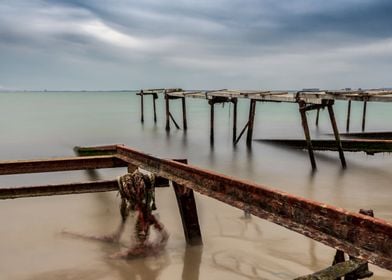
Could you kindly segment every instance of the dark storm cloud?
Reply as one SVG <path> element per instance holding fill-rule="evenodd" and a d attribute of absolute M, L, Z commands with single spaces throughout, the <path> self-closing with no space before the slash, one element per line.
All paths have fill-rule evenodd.
<path fill-rule="evenodd" d="M 366 82 L 371 86 L 375 83 L 388 83 L 385 73 L 375 77 L 368 77 L 368 71 L 362 70 L 369 66 L 388 69 L 387 61 L 391 61 L 392 23 L 392 1 L 382 0 L 313 1 L 307 0 L 288 1 L 257 0 L 241 1 L 160 1 L 156 0 L 138 1 L 95 1 L 91 0 L 79 1 L 43 0 L 39 1 L 7 1 L 0 3 L 0 58 L 9 63 L 15 62 L 13 73 L 0 66 L 0 87 L 11 83 L 13 75 L 19 75 L 17 65 L 28 67 L 31 60 L 41 61 L 41 75 L 51 75 L 54 69 L 71 71 L 75 67 L 85 79 L 74 87 L 138 87 L 145 84 L 172 85 L 174 80 L 181 86 L 198 87 L 289 87 L 306 86 L 305 81 L 309 79 L 330 87 L 350 86 L 358 80 Z M 105 67 L 111 69 L 112 76 L 107 76 L 105 81 L 95 79 Z M 26 77 L 26 86 L 34 87 L 34 77 Z M 134 75 L 130 82 L 122 72 L 127 70 Z M 350 79 L 341 74 L 357 72 L 356 77 Z M 65 80 L 58 81 L 58 87 L 66 87 Z M 315 64 L 324 66 L 315 69 Z M 151 79 L 151 72 L 157 75 Z"/>

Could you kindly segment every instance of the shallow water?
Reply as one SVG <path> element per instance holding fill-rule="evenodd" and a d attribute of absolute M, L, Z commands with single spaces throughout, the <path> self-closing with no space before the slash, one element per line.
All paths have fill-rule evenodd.
<path fill-rule="evenodd" d="M 116 92 L 44 92 L 36 93 L 22 92 L 18 93 L 0 93 L 0 132 L 0 160 L 38 158 L 73 155 L 73 146 L 122 143 L 139 150 L 166 158 L 187 158 L 191 164 L 260 183 L 270 187 L 355 211 L 361 208 L 373 209 L 377 217 L 392 221 L 392 209 L 390 199 L 392 155 L 386 154 L 368 156 L 363 153 L 346 153 L 348 168 L 342 171 L 337 153 L 328 152 L 316 153 L 318 171 L 312 174 L 307 153 L 254 142 L 250 151 L 242 139 L 235 149 L 231 142 L 231 106 L 216 107 L 215 146 L 209 146 L 209 107 L 205 100 L 187 100 L 188 131 L 178 130 L 173 126 L 169 134 L 164 129 L 163 98 L 158 99 L 158 124 L 153 124 L 150 97 L 146 98 L 145 123 L 140 124 L 139 99 L 134 93 Z M 119 200 L 115 193 L 106 193 L 34 198 L 0 201 L 0 269 L 1 279 L 289 279 L 327 267 L 333 259 L 334 250 L 300 235 L 255 217 L 244 219 L 241 211 L 204 196 L 196 195 L 204 246 L 191 248 L 185 245 L 179 214 L 172 189 L 157 189 L 158 215 L 170 233 L 170 239 L 164 252 L 158 256 L 129 261 L 109 259 L 109 255 L 122 249 L 115 245 L 75 238 L 62 234 L 63 229 L 84 234 L 106 234 L 112 232 L 120 221 Z M 257 109 L 254 138 L 303 138 L 296 104 L 259 103 Z M 87 173 L 78 171 L 0 177 L 0 187 L 82 181 L 91 179 Z M 368 107 L 367 131 L 392 130 L 390 105 L 370 103 Z M 319 128 L 313 126 L 314 114 L 309 114 L 313 136 L 323 136 L 331 131 L 327 112 L 321 112 Z M 360 103 L 353 102 L 351 131 L 359 131 L 362 109 Z M 124 173 L 125 169 L 99 170 L 96 174 L 97 179 L 114 178 Z M 338 102 L 335 107 L 340 129 L 344 131 L 346 104 Z M 239 131 L 246 122 L 248 103 L 242 100 L 239 104 Z M 392 279 L 391 272 L 370 266 L 377 276 L 372 279 Z M 171 101 L 174 116 L 180 121 L 180 101 Z M 129 227 L 123 237 L 123 243 L 129 246 Z"/>

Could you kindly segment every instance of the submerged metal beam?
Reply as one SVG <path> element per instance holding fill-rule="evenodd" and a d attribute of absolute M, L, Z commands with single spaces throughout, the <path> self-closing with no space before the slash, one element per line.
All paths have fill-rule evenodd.
<path fill-rule="evenodd" d="M 283 192 L 269 189 L 262 185 L 236 179 L 210 171 L 168 160 L 160 159 L 123 146 L 118 146 L 117 150 L 119 157 L 132 164 L 140 166 L 145 169 L 200 193 L 216 199 L 240 209 L 246 209 L 252 214 L 304 235 L 331 247 L 342 250 L 351 256 L 365 260 L 392 271 L 392 224 L 380 219 L 366 216 L 296 196 Z"/>
<path fill-rule="evenodd" d="M 89 156 L 81 157 L 59 158 L 36 160 L 28 160 L 6 161 L 0 161 L 0 175 L 4 175 L 28 173 L 53 172 L 58 171 L 69 171 L 76 170 L 95 169 L 102 168 L 125 167 L 129 165 L 122 160 L 112 155 L 106 156 Z"/>

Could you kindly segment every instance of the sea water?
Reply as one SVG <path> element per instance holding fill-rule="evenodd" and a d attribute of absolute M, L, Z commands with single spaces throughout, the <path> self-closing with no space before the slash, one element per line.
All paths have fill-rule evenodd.
<path fill-rule="evenodd" d="M 234 147 L 232 143 L 232 105 L 215 105 L 215 143 L 212 147 L 209 142 L 209 107 L 206 100 L 187 98 L 188 130 L 176 129 L 173 124 L 169 133 L 165 131 L 164 106 L 162 95 L 157 102 L 157 123 L 153 122 L 152 96 L 145 96 L 145 122 L 140 123 L 140 98 L 133 92 L 2 92 L 0 96 L 0 160 L 10 160 L 73 156 L 73 147 L 121 143 L 144 152 L 165 158 L 187 158 L 190 164 L 259 183 L 269 187 L 357 212 L 361 208 L 374 210 L 376 216 L 391 221 L 392 155 L 382 154 L 371 156 L 361 153 L 345 153 L 348 169 L 342 170 L 337 152 L 316 152 L 317 172 L 311 172 L 307 151 L 298 151 L 254 141 L 250 150 L 246 147 L 244 138 Z M 110 259 L 110 255 L 129 245 L 132 230 L 129 224 L 120 245 L 108 244 L 90 240 L 73 238 L 61 233 L 65 230 L 85 234 L 103 235 L 113 232 L 120 222 L 119 198 L 114 192 L 18 199 L 0 201 L 0 279 L 290 279 L 322 269 L 331 264 L 335 250 L 296 233 L 255 217 L 246 220 L 242 211 L 207 197 L 195 194 L 204 246 L 186 247 L 174 194 L 171 188 L 157 189 L 157 215 L 170 233 L 170 239 L 164 251 L 160 255 L 134 260 Z M 304 139 L 297 104 L 279 103 L 257 103 L 254 139 L 289 138 Z M 99 170 L 93 179 L 86 171 L 61 172 L 23 175 L 0 176 L 0 187 L 43 185 L 115 178 L 125 173 L 125 168 Z M 392 104 L 368 103 L 366 131 L 391 131 Z M 311 134 L 315 138 L 331 138 L 331 128 L 327 111 L 320 111 L 320 126 L 314 126 L 315 112 L 308 113 Z M 361 126 L 362 102 L 352 102 L 351 131 L 359 131 Z M 335 112 L 341 132 L 345 130 L 347 103 L 336 101 Z M 247 121 L 249 100 L 239 100 L 238 133 Z M 170 104 L 173 115 L 181 125 L 181 101 L 173 100 Z M 392 279 L 392 273 L 370 265 L 376 276 L 372 279 Z"/>

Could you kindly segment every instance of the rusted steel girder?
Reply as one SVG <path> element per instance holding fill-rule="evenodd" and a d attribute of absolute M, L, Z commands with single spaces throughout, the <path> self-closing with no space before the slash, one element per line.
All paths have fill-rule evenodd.
<path fill-rule="evenodd" d="M 5 199 L 10 199 L 30 197 L 48 196 L 59 195 L 77 194 L 90 193 L 101 192 L 118 191 L 118 184 L 117 180 L 99 180 L 101 181 L 85 182 L 80 182 L 74 183 L 62 184 L 39 186 L 28 186 L 20 187 L 4 188 L 0 188 L 0 200 Z M 169 181 L 161 177 L 156 177 L 156 187 L 169 187 Z"/>
<path fill-rule="evenodd" d="M 102 181 L 89 182 L 77 183 L 63 184 L 40 186 L 33 186 L 13 188 L 0 188 L 0 199 L 11 199 L 27 197 L 49 196 L 56 195 L 79 194 L 85 193 L 113 191 L 118 190 L 118 185 L 117 180 L 106 180 Z"/>
<path fill-rule="evenodd" d="M 6 161 L 0 161 L 0 175 L 4 175 L 28 173 L 53 172 L 58 171 L 65 171 L 80 170 L 104 168 L 123 167 L 127 167 L 128 163 L 112 155 L 106 156 L 89 156 L 81 157 L 59 158 L 36 160 L 28 160 Z"/>
<path fill-rule="evenodd" d="M 198 192 L 238 208 L 247 210 L 254 215 L 272 222 L 304 235 L 331 247 L 344 251 L 351 256 L 366 260 L 381 267 L 392 270 L 392 224 L 380 219 L 366 216 L 296 196 L 280 191 L 269 189 L 262 185 L 236 179 L 196 167 L 162 159 L 119 145 L 117 149 L 118 157 L 126 161 Z"/>

